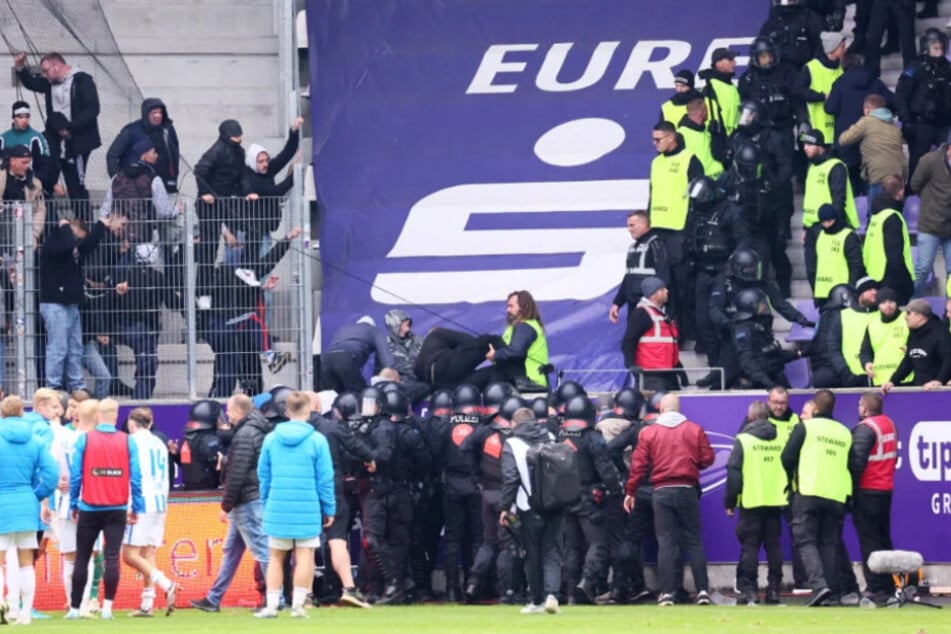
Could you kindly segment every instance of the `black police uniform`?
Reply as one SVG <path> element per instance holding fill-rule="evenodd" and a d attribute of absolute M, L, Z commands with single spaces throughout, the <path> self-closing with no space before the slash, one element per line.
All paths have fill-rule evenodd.
<path fill-rule="evenodd" d="M 594 406 L 586 396 L 577 396 L 566 404 L 563 422 L 556 437 L 576 451 L 581 485 L 579 501 L 567 509 L 565 515 L 565 555 L 563 581 L 568 593 L 574 593 L 577 598 L 590 601 L 601 592 L 606 581 L 609 562 L 608 544 L 602 504 L 606 496 L 618 496 L 622 493 L 619 475 L 608 454 L 606 442 L 594 427 L 596 412 Z"/>
<path fill-rule="evenodd" d="M 951 121 L 951 65 L 945 57 L 935 58 L 924 53 L 910 63 L 899 78 L 895 96 L 896 105 L 902 124 L 902 132 L 908 144 L 909 150 L 909 175 L 913 174 L 921 157 L 934 146 L 946 142 Z"/>
<path fill-rule="evenodd" d="M 770 38 L 776 45 L 781 63 L 797 71 L 822 51 L 821 34 L 825 27 L 823 20 L 814 12 L 804 6 L 792 5 L 788 6 L 771 6 L 767 19 L 760 28 L 759 36 Z"/>
<path fill-rule="evenodd" d="M 731 354 L 724 363 L 727 387 L 732 387 L 741 381 L 748 387 L 766 389 L 779 385 L 789 388 L 789 383 L 784 374 L 784 365 L 800 356 L 797 352 L 783 349 L 773 336 L 772 325 L 773 319 L 766 293 L 759 289 L 745 289 L 736 298 L 737 309 L 733 316 L 732 339 L 732 347 L 728 350 Z M 756 305 L 755 312 L 745 308 L 749 304 Z M 755 295 L 755 300 L 747 299 Z"/>
<path fill-rule="evenodd" d="M 223 418 L 221 405 L 217 401 L 203 400 L 194 404 L 189 413 L 189 420 L 185 427 L 183 441 L 177 458 L 181 468 L 184 488 L 190 490 L 212 490 L 218 488 L 220 480 L 218 468 L 219 453 L 224 453 L 217 432 L 218 421 Z"/>
<path fill-rule="evenodd" d="M 846 285 L 838 285 L 830 291 L 829 297 L 823 306 L 814 337 L 803 356 L 809 356 L 812 375 L 812 385 L 816 388 L 843 388 L 866 387 L 870 384 L 867 375 L 854 375 L 842 354 L 842 344 L 843 336 L 841 316 L 842 310 L 849 308 L 854 299 L 854 291 Z"/>
<path fill-rule="evenodd" d="M 908 66 L 914 58 L 915 14 L 915 0 L 871 0 L 868 18 L 868 28 L 864 47 L 865 61 L 865 68 L 877 76 L 880 72 L 880 64 L 882 52 L 880 44 L 884 33 L 893 25 L 898 34 L 898 41 L 902 54 L 904 66 Z"/>
<path fill-rule="evenodd" d="M 641 282 L 647 277 L 654 276 L 658 277 L 669 285 L 671 281 L 671 270 L 666 243 L 651 229 L 629 246 L 626 258 L 625 274 L 612 303 L 618 307 L 627 306 L 627 326 L 621 342 L 621 348 L 624 355 L 625 368 L 634 365 L 634 352 L 638 337 L 632 334 L 632 329 L 636 307 L 642 296 L 640 289 Z"/>
<path fill-rule="evenodd" d="M 819 16 L 823 22 L 823 31 L 842 32 L 845 15 L 846 0 L 805 0 L 805 6 Z"/>
<path fill-rule="evenodd" d="M 410 559 L 412 578 L 414 582 L 413 594 L 416 601 L 424 601 L 432 598 L 432 573 L 438 554 L 444 521 L 443 514 L 443 500 L 444 494 L 441 480 L 442 466 L 439 447 L 435 445 L 435 439 L 432 432 L 433 428 L 448 421 L 451 399 L 448 392 L 436 393 L 432 396 L 430 416 L 420 419 L 412 416 L 408 421 L 422 434 L 427 446 L 432 460 L 426 477 L 419 483 L 416 495 L 410 549 Z"/>

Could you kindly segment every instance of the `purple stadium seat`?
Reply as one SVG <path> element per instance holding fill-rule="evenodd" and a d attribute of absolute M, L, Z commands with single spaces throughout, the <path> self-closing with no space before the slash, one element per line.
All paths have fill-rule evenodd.
<path fill-rule="evenodd" d="M 785 365 L 784 372 L 792 388 L 798 389 L 802 389 L 810 387 L 811 379 L 808 361 L 804 358 L 800 358 Z"/>
<path fill-rule="evenodd" d="M 906 198 L 903 210 L 903 215 L 906 221 L 908 228 L 910 234 L 917 234 L 917 224 L 920 213 L 920 198 L 916 195 Z"/>
<path fill-rule="evenodd" d="M 923 299 L 928 302 L 936 316 L 940 318 L 944 317 L 945 311 L 945 303 L 946 301 L 944 297 L 923 297 Z"/>
<path fill-rule="evenodd" d="M 810 327 L 805 327 L 798 324 L 792 324 L 789 333 L 784 340 L 787 342 L 807 342 L 813 340 L 815 333 L 815 329 Z"/>
<path fill-rule="evenodd" d="M 796 302 L 796 308 L 808 319 L 814 322 L 818 321 L 819 316 L 819 312 L 813 300 L 800 300 Z"/>
<path fill-rule="evenodd" d="M 866 231 L 868 223 L 868 208 L 869 208 L 867 196 L 859 196 L 854 198 L 857 213 L 859 220 L 859 225 L 858 232 L 864 234 Z"/>

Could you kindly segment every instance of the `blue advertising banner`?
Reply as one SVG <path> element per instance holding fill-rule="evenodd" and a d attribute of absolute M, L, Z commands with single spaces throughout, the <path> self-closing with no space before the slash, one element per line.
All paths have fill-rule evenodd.
<path fill-rule="evenodd" d="M 765 16 L 766 4 L 747 0 L 659 2 L 636 0 L 309 0 L 307 6 L 312 84 L 313 157 L 321 222 L 321 257 L 324 262 L 321 319 L 324 342 L 341 325 L 368 313 L 380 323 L 386 311 L 397 306 L 409 312 L 419 334 L 437 325 L 475 332 L 500 332 L 504 326 L 504 302 L 510 291 L 527 288 L 540 304 L 554 365 L 562 369 L 623 368 L 619 347 L 624 325 L 608 323 L 608 310 L 623 273 L 629 237 L 624 227 L 626 212 L 646 205 L 650 159 L 655 155 L 650 136 L 662 102 L 672 95 L 677 70 L 708 68 L 713 50 L 728 46 L 738 53 L 738 74 L 746 67 L 748 46 Z"/>

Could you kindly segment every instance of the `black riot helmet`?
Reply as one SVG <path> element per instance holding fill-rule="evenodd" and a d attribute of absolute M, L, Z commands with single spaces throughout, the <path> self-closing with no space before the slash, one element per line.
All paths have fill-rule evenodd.
<path fill-rule="evenodd" d="M 286 409 L 288 396 L 294 391 L 290 387 L 284 386 L 276 386 L 270 390 L 271 397 L 262 408 L 262 412 L 267 419 L 282 419 L 286 418 Z"/>
<path fill-rule="evenodd" d="M 336 419 L 346 421 L 359 419 L 361 407 L 360 396 L 353 392 L 345 392 L 338 395 L 335 399 L 333 405 L 333 411 Z"/>
<path fill-rule="evenodd" d="M 446 390 L 437 390 L 432 395 L 430 399 L 430 411 L 432 416 L 447 416 L 451 413 L 452 407 L 452 396 L 450 391 Z"/>
<path fill-rule="evenodd" d="M 459 414 L 480 413 L 482 402 L 482 396 L 477 387 L 469 384 L 464 384 L 456 387 L 452 393 L 452 403 L 453 413 Z"/>
<path fill-rule="evenodd" d="M 500 405 L 509 397 L 515 394 L 514 388 L 510 383 L 496 382 L 488 385 L 482 395 L 482 412 L 487 415 L 492 415 L 499 411 Z"/>
<path fill-rule="evenodd" d="M 750 48 L 750 64 L 758 69 L 765 70 L 776 67 L 779 63 L 779 55 L 777 47 L 771 38 L 767 37 L 757 37 L 753 42 Z M 766 59 L 767 53 L 769 57 Z"/>
<path fill-rule="evenodd" d="M 947 52 L 947 48 L 948 38 L 943 32 L 936 28 L 929 28 L 919 37 L 919 52 L 921 55 L 930 56 L 930 48 L 932 44 L 937 43 L 941 45 L 942 49 L 941 55 L 935 56 L 936 57 L 944 56 Z"/>
<path fill-rule="evenodd" d="M 498 409 L 498 418 L 510 423 L 515 412 L 515 411 L 528 405 L 526 401 L 520 397 L 512 395 L 505 399 Z"/>
<path fill-rule="evenodd" d="M 736 310 L 734 314 L 734 320 L 739 321 L 744 321 L 767 315 L 771 312 L 766 292 L 759 288 L 753 287 L 744 289 L 738 293 L 734 300 L 734 305 Z"/>
<path fill-rule="evenodd" d="M 597 411 L 595 406 L 586 395 L 579 395 L 568 400 L 564 407 L 563 419 L 565 422 L 572 421 L 583 421 L 593 426 L 597 417 Z"/>
<path fill-rule="evenodd" d="M 690 181 L 688 188 L 688 195 L 691 201 L 702 206 L 710 206 L 724 199 L 726 194 L 717 184 L 713 179 L 707 176 L 699 176 Z"/>
<path fill-rule="evenodd" d="M 644 398 L 640 391 L 629 387 L 620 390 L 614 397 L 614 413 L 628 419 L 635 419 L 639 417 L 641 409 L 644 403 Z"/>
<path fill-rule="evenodd" d="M 749 99 L 742 102 L 739 109 L 739 117 L 737 125 L 741 127 L 755 126 L 759 124 L 763 123 L 763 109 L 759 102 L 755 100 Z"/>
<path fill-rule="evenodd" d="M 839 284 L 830 289 L 827 301 L 822 305 L 823 310 L 841 309 L 850 306 L 855 301 L 856 295 L 856 290 L 846 284 Z"/>
<path fill-rule="evenodd" d="M 408 419 L 410 403 L 408 398 L 402 389 L 398 385 L 394 383 L 397 387 L 394 389 L 385 390 L 386 404 L 386 409 L 394 421 L 401 422 Z"/>
<path fill-rule="evenodd" d="M 654 393 L 645 405 L 645 417 L 652 415 L 656 415 L 660 413 L 660 404 L 665 392 L 660 391 Z"/>
<path fill-rule="evenodd" d="M 740 145 L 735 153 L 733 161 L 736 174 L 740 182 L 745 183 L 754 183 L 762 179 L 763 167 L 762 151 L 753 143 L 747 142 Z"/>
<path fill-rule="evenodd" d="M 580 395 L 586 395 L 586 391 L 579 383 L 572 381 L 567 381 L 559 385 L 554 394 L 553 405 L 555 409 L 560 411 L 563 407 L 570 399 Z"/>
<path fill-rule="evenodd" d="M 540 423 L 544 423 L 548 421 L 550 415 L 549 412 L 549 402 L 547 397 L 542 396 L 534 399 L 531 404 L 531 408 L 537 421 Z"/>
<path fill-rule="evenodd" d="M 217 426 L 219 422 L 224 420 L 223 408 L 219 402 L 209 399 L 206 399 L 195 402 L 191 407 L 189 411 L 188 420 L 185 427 L 186 431 L 193 430 L 214 430 Z"/>
<path fill-rule="evenodd" d="M 363 417 L 372 417 L 387 414 L 385 393 L 379 388 L 375 386 L 371 386 L 364 389 L 361 394 L 361 404 L 360 415 Z"/>
<path fill-rule="evenodd" d="M 731 255 L 728 262 L 728 269 L 729 275 L 738 280 L 749 283 L 755 283 L 763 280 L 763 265 L 760 255 L 753 249 L 740 247 L 736 249 Z"/>

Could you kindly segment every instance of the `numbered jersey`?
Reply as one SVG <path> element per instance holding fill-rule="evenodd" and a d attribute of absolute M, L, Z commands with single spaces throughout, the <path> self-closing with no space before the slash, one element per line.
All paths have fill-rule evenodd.
<path fill-rule="evenodd" d="M 53 440 L 50 450 L 59 467 L 59 475 L 61 482 L 64 477 L 69 481 L 70 471 L 75 449 L 75 444 L 81 433 L 68 427 L 58 424 L 52 424 Z M 51 503 L 54 516 L 58 519 L 69 519 L 70 498 L 69 491 L 60 491 L 58 487 L 52 497 Z"/>
<path fill-rule="evenodd" d="M 162 441 L 150 432 L 141 431 L 131 435 L 132 440 L 136 443 L 140 465 L 142 489 L 146 513 L 166 513 L 169 489 L 168 466 L 168 449 Z"/>

